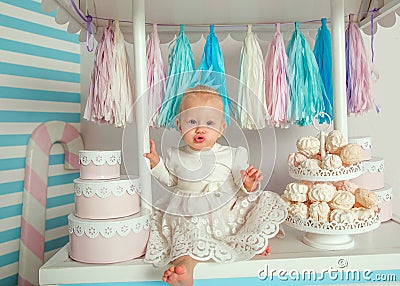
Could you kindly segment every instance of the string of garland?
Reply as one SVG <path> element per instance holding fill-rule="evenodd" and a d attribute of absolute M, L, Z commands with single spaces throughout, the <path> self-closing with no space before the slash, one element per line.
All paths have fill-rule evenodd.
<path fill-rule="evenodd" d="M 296 23 L 292 36 L 287 48 L 286 53 L 282 53 L 284 46 L 278 24 L 276 33 L 271 43 L 264 63 L 258 59 L 262 55 L 258 40 L 250 25 L 242 49 L 239 70 L 239 107 L 232 111 L 226 85 L 223 55 L 211 24 L 200 66 L 196 70 L 190 44 L 182 24 L 178 36 L 170 45 L 168 77 L 165 82 L 165 76 L 158 36 L 157 25 L 154 25 L 147 44 L 148 81 L 150 94 L 149 103 L 151 114 L 150 127 L 174 127 L 180 103 L 181 96 L 186 88 L 199 84 L 207 85 L 219 91 L 224 101 L 225 119 L 229 124 L 231 112 L 235 112 L 234 116 L 243 129 L 258 129 L 266 127 L 266 123 L 281 127 L 287 127 L 291 124 L 302 126 L 310 125 L 315 114 L 323 111 L 333 118 L 332 66 L 331 41 L 326 19 L 322 19 L 316 39 L 313 53 L 300 29 L 300 23 Z M 357 83 L 350 74 L 356 72 L 349 63 L 359 62 L 366 67 L 368 63 L 364 51 L 358 54 L 354 52 L 350 55 L 350 35 L 356 34 L 358 43 L 362 40 L 353 27 L 354 23 L 350 20 L 346 33 L 346 52 L 348 112 L 358 114 L 377 106 L 372 101 L 370 90 L 368 74 L 364 72 L 361 83 L 362 87 L 358 88 Z M 101 106 L 101 97 L 107 96 L 94 86 L 91 87 L 84 117 L 95 122 L 113 124 L 118 127 L 132 121 L 132 114 L 123 115 L 121 111 L 111 110 L 109 106 Z M 92 83 L 106 84 L 96 79 L 98 70 L 104 59 L 98 56 L 92 75 Z M 101 40 L 95 52 L 108 55 L 107 47 Z M 259 79 L 255 80 L 254 70 L 259 70 L 257 77 L 265 78 L 264 88 L 259 88 Z M 253 124 L 248 124 L 248 120 L 241 115 L 246 114 L 253 120 Z M 117 97 L 111 106 L 122 106 Z M 244 86 L 254 90 L 245 94 Z M 114 115 L 104 115 L 102 119 L 99 111 Z M 358 90 L 363 90 L 358 95 L 354 93 Z M 106 28 L 103 33 L 111 33 Z M 363 48 L 363 44 L 356 44 Z"/>

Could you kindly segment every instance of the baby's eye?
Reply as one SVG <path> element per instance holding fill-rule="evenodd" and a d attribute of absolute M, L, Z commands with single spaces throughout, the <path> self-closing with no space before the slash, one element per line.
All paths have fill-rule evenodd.
<path fill-rule="evenodd" d="M 197 121 L 193 119 L 190 119 L 188 122 L 188 123 L 193 125 L 197 124 Z"/>
<path fill-rule="evenodd" d="M 208 120 L 206 124 L 209 126 L 213 125 L 214 123 L 214 122 L 210 120 L 209 122 Z"/>

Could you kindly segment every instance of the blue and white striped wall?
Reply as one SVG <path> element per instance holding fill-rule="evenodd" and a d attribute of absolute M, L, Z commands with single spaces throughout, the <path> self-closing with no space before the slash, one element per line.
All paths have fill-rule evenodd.
<path fill-rule="evenodd" d="M 77 36 L 66 33 L 66 28 L 54 22 L 54 12 L 50 14 L 42 12 L 39 0 L 0 0 L 0 222 L 0 286 L 16 285 L 17 280 L 23 184 L 26 147 L 31 133 L 40 123 L 52 120 L 58 120 L 72 123 L 79 131 L 80 113 L 80 46 Z M 64 159 L 63 150 L 60 144 L 55 144 L 51 150 L 47 207 L 45 255 L 46 259 L 50 256 L 68 241 L 67 230 L 67 214 L 73 212 L 73 189 L 72 180 L 80 175 L 78 171 L 65 171 L 63 165 Z"/>

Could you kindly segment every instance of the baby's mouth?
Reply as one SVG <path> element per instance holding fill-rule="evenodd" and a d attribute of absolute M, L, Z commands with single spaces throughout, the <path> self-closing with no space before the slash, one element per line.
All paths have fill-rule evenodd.
<path fill-rule="evenodd" d="M 205 141 L 205 137 L 202 135 L 197 135 L 194 137 L 194 141 L 197 143 L 203 143 Z"/>

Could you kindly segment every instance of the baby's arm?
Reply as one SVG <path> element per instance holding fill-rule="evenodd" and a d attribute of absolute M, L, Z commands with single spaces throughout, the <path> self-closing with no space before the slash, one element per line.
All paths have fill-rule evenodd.
<path fill-rule="evenodd" d="M 151 138 L 150 140 L 150 151 L 149 153 L 145 153 L 144 156 L 149 159 L 150 163 L 151 172 L 154 177 L 162 184 L 166 186 L 172 186 L 176 185 L 177 181 L 177 177 L 171 173 L 167 167 L 166 166 L 170 160 L 170 152 L 168 152 L 165 164 L 164 161 L 158 154 L 157 155 L 155 143 Z"/>
<path fill-rule="evenodd" d="M 240 187 L 246 193 L 255 192 L 259 187 L 259 183 L 263 178 L 261 171 L 248 164 L 248 157 L 247 150 L 242 147 L 237 147 L 235 155 L 234 153 L 232 168 L 232 173 L 234 180 L 235 184 Z"/>
<path fill-rule="evenodd" d="M 155 143 L 151 138 L 150 140 L 150 152 L 148 153 L 144 153 L 144 155 L 148 160 L 149 158 L 150 164 L 150 168 L 152 169 L 160 162 L 160 158 L 156 151 L 156 148 Z"/>

